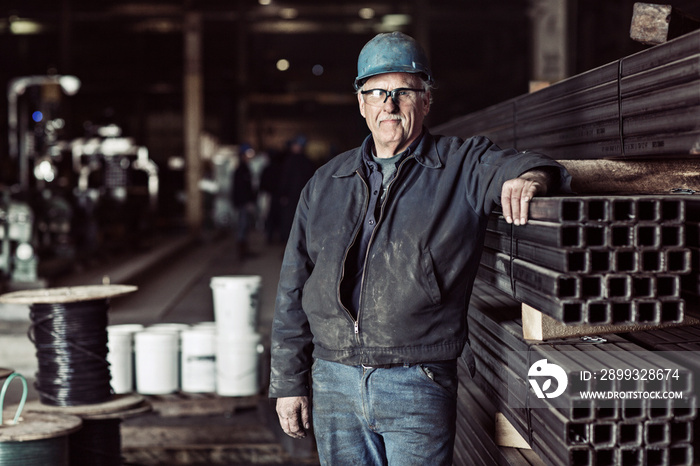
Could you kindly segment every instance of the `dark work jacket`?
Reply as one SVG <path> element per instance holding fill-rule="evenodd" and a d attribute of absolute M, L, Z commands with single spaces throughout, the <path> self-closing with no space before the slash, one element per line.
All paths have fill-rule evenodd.
<path fill-rule="evenodd" d="M 369 197 L 368 186 L 362 175 L 362 149 L 373 142 L 369 136 L 362 146 L 339 155 L 318 170 L 306 186 L 301 196 L 283 260 L 272 327 L 270 397 L 309 395 L 308 376 L 314 358 L 352 365 L 375 365 L 440 361 L 459 357 L 467 341 L 467 307 L 480 259 L 488 216 L 499 200 L 503 183 L 533 168 L 547 166 L 560 168 L 560 187 L 567 192 L 571 177 L 562 166 L 542 154 L 503 150 L 484 137 L 474 137 L 464 141 L 456 137 L 434 136 L 426 132 L 414 151 L 401 162 L 395 178 L 387 192 L 366 254 L 359 307 L 356 319 L 341 303 L 339 289 L 347 256 L 364 220 Z"/>

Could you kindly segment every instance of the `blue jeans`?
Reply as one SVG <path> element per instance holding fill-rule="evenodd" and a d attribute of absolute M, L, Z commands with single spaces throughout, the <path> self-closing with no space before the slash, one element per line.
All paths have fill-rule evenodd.
<path fill-rule="evenodd" d="M 455 435 L 457 388 L 458 384 L 456 361 L 452 361 L 386 368 L 352 366 L 316 359 L 312 369 L 312 409 L 314 430 L 321 464 L 334 466 L 395 465 L 408 466 L 451 465 Z"/>

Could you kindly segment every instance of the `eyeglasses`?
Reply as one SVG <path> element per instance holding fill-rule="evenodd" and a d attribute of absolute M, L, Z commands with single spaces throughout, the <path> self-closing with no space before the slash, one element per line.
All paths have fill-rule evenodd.
<path fill-rule="evenodd" d="M 417 93 L 426 91 L 424 89 L 404 88 L 397 88 L 390 91 L 382 89 L 373 89 L 360 92 L 363 96 L 365 103 L 372 106 L 381 106 L 391 97 L 392 101 L 397 105 L 413 103 L 416 102 Z"/>

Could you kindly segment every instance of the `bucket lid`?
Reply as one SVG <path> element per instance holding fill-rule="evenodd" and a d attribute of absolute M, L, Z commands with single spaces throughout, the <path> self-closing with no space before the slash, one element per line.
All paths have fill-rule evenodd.
<path fill-rule="evenodd" d="M 147 327 L 146 326 L 146 330 L 155 331 L 161 331 L 159 330 L 168 331 L 174 331 L 179 332 L 190 329 L 192 327 L 188 324 L 180 323 L 156 323 L 158 324 L 153 324 Z"/>
<path fill-rule="evenodd" d="M 248 285 L 250 284 L 259 286 L 262 281 L 262 277 L 259 275 L 242 275 L 238 276 L 220 276 L 211 278 L 210 287 L 220 287 L 235 286 Z"/>
<path fill-rule="evenodd" d="M 142 330 L 144 327 L 144 325 L 138 324 L 117 324 L 115 325 L 111 325 L 107 326 L 108 333 L 133 333 Z"/>
<path fill-rule="evenodd" d="M 211 327 L 205 326 L 207 327 L 193 327 L 186 330 L 182 331 L 181 335 L 184 338 L 188 336 L 197 336 L 202 335 L 211 338 L 211 336 L 216 334 L 216 327 Z"/>
<path fill-rule="evenodd" d="M 216 322 L 214 321 L 206 321 L 202 322 L 199 322 L 192 324 L 193 329 L 194 328 L 199 328 L 216 327 Z"/>

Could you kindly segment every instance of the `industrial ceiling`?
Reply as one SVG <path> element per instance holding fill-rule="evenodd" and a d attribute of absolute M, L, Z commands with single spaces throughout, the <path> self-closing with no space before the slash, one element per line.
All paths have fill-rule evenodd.
<path fill-rule="evenodd" d="M 79 136 L 86 121 L 110 120 L 122 126 L 125 132 L 152 147 L 155 160 L 173 155 L 181 145 L 184 55 L 184 17 L 194 12 L 201 20 L 201 72 L 204 96 L 205 130 L 222 143 L 240 143 L 244 137 L 261 149 L 278 146 L 282 139 L 300 131 L 324 140 L 330 151 L 357 146 L 367 131 L 357 111 L 352 87 L 358 51 L 375 33 L 399 29 L 421 40 L 431 57 L 438 88 L 428 124 L 437 124 L 526 92 L 530 75 L 530 15 L 539 0 L 414 0 L 410 1 L 304 0 L 153 0 L 146 2 L 110 0 L 9 0 L 0 7 L 0 87 L 16 77 L 56 73 L 76 75 L 82 82 L 81 90 L 69 100 L 66 136 Z M 602 0 L 569 3 L 575 17 L 572 46 L 587 53 L 576 57 L 575 68 L 588 69 L 636 50 L 627 35 L 633 2 L 625 0 L 614 6 Z M 594 27 L 616 30 L 606 41 Z M 240 121 L 241 101 L 249 120 L 242 131 Z M 0 160 L 7 148 L 0 146 Z"/>

